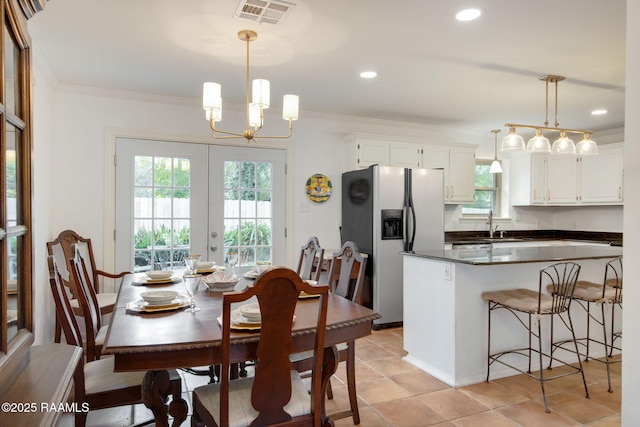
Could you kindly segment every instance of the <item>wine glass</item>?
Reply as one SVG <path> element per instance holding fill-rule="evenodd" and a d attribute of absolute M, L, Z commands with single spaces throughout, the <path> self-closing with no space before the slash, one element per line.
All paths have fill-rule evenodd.
<path fill-rule="evenodd" d="M 195 274 L 197 264 L 200 262 L 201 256 L 200 254 L 188 254 L 185 258 L 185 264 L 187 269 L 187 273 L 190 274 Z"/>
<path fill-rule="evenodd" d="M 191 313 L 195 313 L 196 311 L 200 311 L 200 308 L 196 307 L 195 299 L 195 295 L 200 284 L 201 276 L 192 274 L 182 276 L 184 281 L 186 290 L 190 300 Z"/>
<path fill-rule="evenodd" d="M 238 261 L 238 252 L 235 250 L 229 250 L 227 254 L 228 260 L 228 262 L 231 267 L 231 271 L 232 277 L 234 274 L 235 265 L 236 265 Z"/>

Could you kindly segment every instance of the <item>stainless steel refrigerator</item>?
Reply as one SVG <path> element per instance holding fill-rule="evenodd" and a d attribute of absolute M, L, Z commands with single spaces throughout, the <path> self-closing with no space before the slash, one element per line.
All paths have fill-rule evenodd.
<path fill-rule="evenodd" d="M 444 245 L 444 175 L 442 169 L 413 169 L 374 165 L 366 169 L 347 172 L 342 174 L 342 211 L 341 242 L 353 241 L 358 245 L 360 252 L 368 254 L 367 268 L 370 286 L 364 293 L 365 304 L 380 314 L 381 318 L 373 322 L 376 328 L 400 325 L 403 319 L 403 294 L 402 251 L 442 250 Z"/>

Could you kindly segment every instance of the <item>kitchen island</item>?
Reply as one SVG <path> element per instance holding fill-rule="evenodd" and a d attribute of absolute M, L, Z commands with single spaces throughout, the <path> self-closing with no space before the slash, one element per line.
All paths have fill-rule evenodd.
<path fill-rule="evenodd" d="M 518 288 L 538 289 L 539 269 L 556 262 L 573 261 L 581 265 L 580 279 L 602 283 L 606 263 L 612 258 L 622 255 L 622 248 L 606 245 L 549 246 L 539 247 L 498 247 L 501 245 L 474 246 L 435 251 L 403 252 L 404 349 L 408 352 L 405 360 L 453 387 L 483 382 L 486 378 L 487 348 L 487 304 L 482 298 L 482 292 Z M 526 345 L 526 333 L 509 312 L 494 313 L 492 324 L 492 351 Z M 577 336 L 583 336 L 586 329 L 585 314 L 574 305 L 572 313 Z M 491 371 L 491 379 L 516 374 L 511 369 L 494 365 Z M 601 329 L 592 326 L 591 334 L 601 334 Z M 548 335 L 548 324 L 543 326 L 543 334 Z M 595 348 L 594 356 L 599 356 L 602 349 Z"/>

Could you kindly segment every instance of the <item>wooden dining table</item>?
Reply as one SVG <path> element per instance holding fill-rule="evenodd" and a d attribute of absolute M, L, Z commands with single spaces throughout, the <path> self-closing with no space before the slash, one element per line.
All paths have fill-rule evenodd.
<path fill-rule="evenodd" d="M 140 293 L 151 290 L 174 290 L 186 295 L 183 281 L 166 284 L 144 284 L 144 274 L 132 274 L 125 277 L 119 291 L 115 309 L 112 314 L 102 354 L 114 356 L 114 371 L 147 371 L 142 387 L 142 401 L 154 414 L 156 426 L 169 426 L 168 414 L 172 416 L 174 426 L 180 425 L 187 418 L 188 406 L 183 399 L 174 399 L 167 405 L 167 396 L 169 392 L 169 369 L 197 367 L 215 365 L 221 361 L 221 329 L 218 319 L 222 313 L 222 291 L 211 291 L 203 282 L 194 298 L 200 311 L 192 313 L 188 307 L 150 313 L 131 310 L 126 305 L 141 299 Z M 370 335 L 372 321 L 380 317 L 376 312 L 331 293 L 328 302 L 325 342 L 323 377 L 326 381 L 335 372 L 337 365 L 335 345 L 341 343 Z M 294 326 L 292 333 L 292 353 L 313 349 L 318 300 L 313 298 L 299 300 L 296 307 Z M 260 330 L 238 330 L 233 332 L 231 340 L 231 361 L 239 363 L 255 359 Z M 232 290 L 239 291 L 252 284 L 252 280 L 242 278 Z"/>

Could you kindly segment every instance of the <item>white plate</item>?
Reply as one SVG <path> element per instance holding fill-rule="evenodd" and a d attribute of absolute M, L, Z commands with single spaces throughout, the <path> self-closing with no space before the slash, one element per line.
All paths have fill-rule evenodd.
<path fill-rule="evenodd" d="M 169 303 L 175 299 L 179 295 L 178 292 L 169 290 L 159 290 L 155 291 L 149 291 L 143 292 L 139 295 L 144 301 L 150 305 L 161 305 Z"/>
<path fill-rule="evenodd" d="M 205 270 L 213 268 L 215 266 L 215 262 L 203 261 L 202 261 L 198 263 L 196 267 L 198 269 Z"/>
<path fill-rule="evenodd" d="M 250 279 L 256 279 L 260 274 L 253 270 L 251 270 L 244 273 L 244 277 Z"/>
<path fill-rule="evenodd" d="M 190 306 L 190 299 L 185 295 L 178 295 L 178 297 L 171 301 L 165 304 L 150 305 L 145 301 L 141 299 L 136 301 L 131 302 L 126 305 L 126 309 L 130 311 L 139 312 L 156 312 L 172 310 Z"/>
<path fill-rule="evenodd" d="M 232 324 L 241 325 L 258 325 L 262 322 L 261 321 L 260 319 L 256 320 L 250 319 L 243 316 L 239 310 L 233 310 L 231 313 L 231 320 Z"/>
<path fill-rule="evenodd" d="M 238 308 L 239 313 L 240 312 L 241 316 L 254 322 L 260 322 L 261 318 L 260 308 L 258 303 L 249 303 L 251 304 L 246 304 Z"/>
<path fill-rule="evenodd" d="M 164 279 L 168 279 L 173 275 L 173 271 L 163 270 L 156 270 L 154 271 L 150 271 L 146 272 L 146 275 L 151 279 L 155 280 Z"/>

